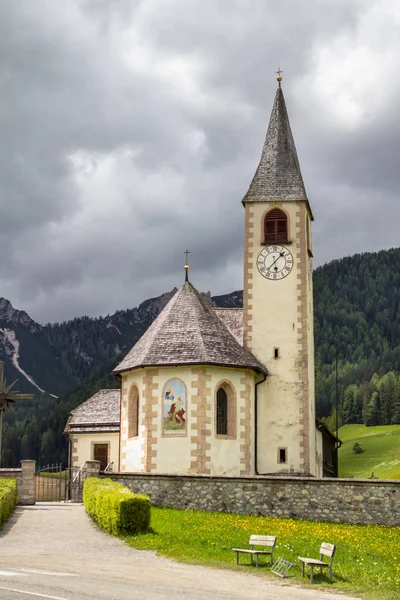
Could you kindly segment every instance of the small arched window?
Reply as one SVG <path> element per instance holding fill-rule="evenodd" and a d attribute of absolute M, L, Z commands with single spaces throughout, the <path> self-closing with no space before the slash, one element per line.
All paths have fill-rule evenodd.
<path fill-rule="evenodd" d="M 282 210 L 278 209 L 273 209 L 268 212 L 265 218 L 264 225 L 264 242 L 267 243 L 288 242 L 288 220 L 286 214 Z"/>
<path fill-rule="evenodd" d="M 136 385 L 132 385 L 129 392 L 128 405 L 128 438 L 136 437 L 138 436 L 139 410 L 139 394 L 138 389 Z"/>
<path fill-rule="evenodd" d="M 223 382 L 218 388 L 216 394 L 216 408 L 215 412 L 216 426 L 216 436 L 226 436 L 230 438 L 236 437 L 236 398 L 234 390 L 228 382 Z"/>
<path fill-rule="evenodd" d="M 217 424 L 216 431 L 217 435 L 228 435 L 228 398 L 226 393 L 223 388 L 219 388 L 217 392 L 217 405 L 216 416 Z"/>

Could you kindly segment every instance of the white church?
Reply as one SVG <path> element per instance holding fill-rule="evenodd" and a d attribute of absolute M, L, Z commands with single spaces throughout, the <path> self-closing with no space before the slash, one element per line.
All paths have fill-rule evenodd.
<path fill-rule="evenodd" d="M 100 459 L 103 467 L 112 461 L 114 471 L 125 472 L 250 476 L 254 475 L 337 476 L 336 439 L 315 417 L 314 352 L 311 224 L 313 216 L 304 185 L 279 77 L 278 86 L 260 162 L 249 188 L 242 201 L 244 208 L 244 292 L 243 309 L 217 309 L 190 283 L 186 264 L 186 280 L 157 318 L 116 368 L 113 373 L 121 382 L 121 396 L 117 399 L 115 390 L 102 390 L 71 413 L 66 429 L 70 444 L 70 466 L 80 466 L 86 460 Z"/>

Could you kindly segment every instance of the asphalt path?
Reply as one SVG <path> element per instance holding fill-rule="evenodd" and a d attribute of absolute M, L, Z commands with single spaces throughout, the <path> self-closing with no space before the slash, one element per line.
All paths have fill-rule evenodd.
<path fill-rule="evenodd" d="M 350 597 L 318 589 L 317 584 L 310 588 L 301 588 L 292 584 L 289 580 L 272 579 L 259 569 L 256 575 L 245 572 L 215 569 L 184 564 L 160 557 L 151 552 L 132 549 L 118 539 L 99 530 L 87 516 L 82 505 L 58 503 L 40 503 L 31 507 L 18 507 L 7 523 L 0 531 L 0 600 L 137 600 L 279 600 L 356 600 Z"/>

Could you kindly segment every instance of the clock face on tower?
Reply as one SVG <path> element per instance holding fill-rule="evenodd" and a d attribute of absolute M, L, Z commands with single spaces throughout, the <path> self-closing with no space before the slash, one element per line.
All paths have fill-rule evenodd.
<path fill-rule="evenodd" d="M 265 278 L 273 280 L 280 280 L 287 276 L 291 271 L 293 267 L 293 257 L 290 251 L 286 247 L 278 245 L 268 245 L 259 254 L 257 260 L 257 266 L 260 273 Z"/>

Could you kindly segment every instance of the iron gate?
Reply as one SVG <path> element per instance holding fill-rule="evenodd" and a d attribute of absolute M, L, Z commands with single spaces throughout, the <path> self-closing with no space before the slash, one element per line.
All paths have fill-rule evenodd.
<path fill-rule="evenodd" d="M 63 470 L 61 463 L 56 465 L 49 465 L 38 469 L 35 474 L 35 482 L 36 502 L 54 502 L 58 501 L 82 503 L 83 488 L 83 484 L 87 474 L 85 467 L 71 467 Z"/>
<path fill-rule="evenodd" d="M 62 463 L 54 465 L 48 465 L 38 469 L 35 474 L 35 484 L 36 502 L 44 502 L 61 501 L 65 500 L 67 475 L 66 471 L 62 469 Z"/>
<path fill-rule="evenodd" d="M 81 503 L 83 500 L 83 485 L 86 478 L 87 474 L 86 468 L 82 467 L 69 467 L 67 470 L 68 475 L 67 480 L 65 501 Z"/>

